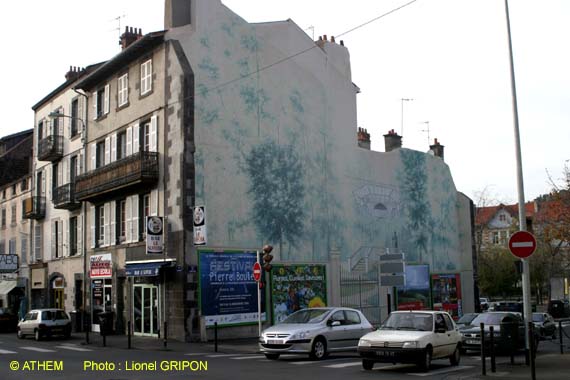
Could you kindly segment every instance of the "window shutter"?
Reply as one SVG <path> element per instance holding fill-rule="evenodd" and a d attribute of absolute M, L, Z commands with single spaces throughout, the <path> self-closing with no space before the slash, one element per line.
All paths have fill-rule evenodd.
<path fill-rule="evenodd" d="M 83 158 L 83 153 L 81 152 L 77 155 L 76 166 L 76 176 L 82 174 Z"/>
<path fill-rule="evenodd" d="M 68 156 L 63 160 L 63 182 L 64 184 L 68 184 L 70 181 L 71 162 L 70 158 L 72 157 Z"/>
<path fill-rule="evenodd" d="M 115 133 L 111 135 L 111 153 L 110 162 L 115 162 L 117 159 L 117 134 Z"/>
<path fill-rule="evenodd" d="M 98 116 L 98 104 L 97 98 L 98 100 L 97 92 L 93 92 L 92 95 L 94 111 L 93 120 L 97 120 Z"/>
<path fill-rule="evenodd" d="M 126 156 L 128 156 L 132 155 L 133 152 L 132 147 L 132 127 L 128 127 L 126 133 Z"/>
<path fill-rule="evenodd" d="M 83 109 L 84 102 L 85 100 L 83 96 L 80 96 L 78 99 L 78 110 L 77 115 L 81 120 L 80 122 L 78 119 L 77 122 L 78 127 L 81 127 L 82 129 L 80 132 L 84 132 L 83 131 L 83 125 L 81 121 L 85 120 L 86 120 L 84 113 L 84 107 Z M 85 137 L 87 136 L 83 136 L 81 137 Z"/>
<path fill-rule="evenodd" d="M 137 194 L 132 196 L 132 205 L 131 209 L 132 213 L 132 232 L 133 230 L 132 237 L 133 241 L 137 242 L 140 238 L 138 237 L 140 236 L 139 229 L 139 195 Z"/>
<path fill-rule="evenodd" d="M 57 168 L 57 185 L 58 187 L 62 185 L 63 183 L 63 177 L 65 161 L 67 160 L 63 160 L 61 165 L 58 165 Z"/>
<path fill-rule="evenodd" d="M 103 229 L 104 238 L 103 236 L 104 245 L 107 246 L 110 244 L 110 203 L 105 203 L 104 206 L 104 231 Z"/>
<path fill-rule="evenodd" d="M 56 223 L 58 223 L 54 220 L 52 220 L 51 223 L 51 258 L 52 260 L 56 258 L 56 248 L 57 248 L 56 244 L 57 240 L 56 229 Z"/>
<path fill-rule="evenodd" d="M 150 192 L 150 215 L 153 216 L 157 216 L 158 214 L 158 190 L 155 189 Z"/>
<path fill-rule="evenodd" d="M 76 119 L 75 121 L 71 119 L 70 119 L 68 123 L 68 129 L 67 127 L 68 134 L 68 138 L 71 138 L 72 136 L 71 131 L 71 127 L 73 122 L 79 123 Z M 72 104 L 70 104 L 69 110 L 70 114 L 72 109 Z M 76 115 L 79 116 L 79 115 L 80 114 Z M 72 116 L 74 115 L 69 115 Z M 63 118 L 62 119 L 63 121 Z"/>
<path fill-rule="evenodd" d="M 151 118 L 150 129 L 150 146 L 149 148 L 151 152 L 156 152 L 157 150 L 157 122 L 158 116 L 154 114 Z"/>
<path fill-rule="evenodd" d="M 111 85 L 107 84 L 104 89 L 104 114 L 108 114 L 110 109 L 110 86 Z"/>
<path fill-rule="evenodd" d="M 132 213 L 131 200 L 132 196 L 126 198 L 125 206 L 126 220 L 126 229 L 125 233 L 126 233 L 125 239 L 127 243 L 133 242 L 132 241 Z"/>
<path fill-rule="evenodd" d="M 91 222 L 90 230 L 91 234 L 91 248 L 95 248 L 96 246 L 96 242 L 97 238 L 96 233 L 96 217 L 95 206 L 91 206 L 90 208 Z"/>
<path fill-rule="evenodd" d="M 41 260 L 42 258 L 42 228 L 43 224 L 37 224 L 35 225 L 34 246 L 34 252 L 35 260 Z"/>
<path fill-rule="evenodd" d="M 64 256 L 63 247 L 64 246 L 63 242 L 64 234 L 63 232 L 64 228 L 64 224 L 63 220 L 60 220 L 57 222 L 58 226 L 58 255 L 59 257 L 63 257 Z"/>
<path fill-rule="evenodd" d="M 81 213 L 77 218 L 77 237 L 76 242 L 77 240 L 77 250 L 78 254 L 83 254 L 83 231 L 82 227 L 83 223 L 83 218 Z"/>
<path fill-rule="evenodd" d="M 41 182 L 41 196 L 45 196 L 46 192 L 46 181 L 47 171 L 42 171 Z"/>
<path fill-rule="evenodd" d="M 64 134 L 64 126 L 65 118 L 60 117 L 59 119 L 58 117 L 58 131 L 53 131 L 56 132 L 59 136 L 63 136 Z M 64 110 L 65 109 L 61 108 L 59 109 L 59 113 L 64 114 Z"/>
<path fill-rule="evenodd" d="M 96 159 L 97 149 L 97 145 L 96 143 L 92 143 L 90 148 L 91 160 L 91 164 L 90 168 L 91 170 L 95 170 L 96 168 Z"/>
<path fill-rule="evenodd" d="M 139 123 L 135 123 L 137 124 L 134 124 L 132 134 L 132 153 L 134 154 L 139 152 L 139 138 L 140 134 L 139 127 Z"/>
<path fill-rule="evenodd" d="M 106 166 L 107 165 L 111 162 L 111 139 L 109 136 L 105 138 L 105 156 L 104 160 Z"/>
<path fill-rule="evenodd" d="M 110 201 L 110 229 L 109 233 L 110 237 L 110 245 L 115 245 L 116 243 L 116 201 L 112 201 L 111 203 Z"/>

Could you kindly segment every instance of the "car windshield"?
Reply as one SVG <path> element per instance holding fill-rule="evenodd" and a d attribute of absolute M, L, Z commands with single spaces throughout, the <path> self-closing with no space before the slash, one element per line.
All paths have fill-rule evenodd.
<path fill-rule="evenodd" d="M 468 314 L 463 315 L 457 322 L 457 324 L 470 324 L 474 319 L 477 315 L 477 314 L 468 313 Z"/>
<path fill-rule="evenodd" d="M 42 314 L 42 320 L 58 320 L 67 319 L 67 317 L 66 313 L 60 310 L 54 311 L 49 310 L 47 311 L 43 311 Z"/>
<path fill-rule="evenodd" d="M 389 317 L 380 327 L 380 329 L 399 330 L 429 331 L 432 331 L 433 325 L 433 318 L 432 314 L 424 313 L 392 313 Z"/>
<path fill-rule="evenodd" d="M 511 318 L 507 318 L 512 314 L 498 313 L 484 313 L 478 315 L 470 324 L 477 326 L 481 323 L 483 323 L 486 325 L 498 325 L 502 322 L 509 322 L 512 318 L 513 323 L 516 319 L 513 315 Z"/>
<path fill-rule="evenodd" d="M 326 317 L 330 311 L 326 309 L 305 309 L 296 312 L 290 315 L 284 320 L 280 323 L 293 324 L 310 324 L 319 323 L 323 321 Z"/>
<path fill-rule="evenodd" d="M 532 317 L 533 322 L 543 322 L 544 320 L 544 315 L 542 314 L 533 314 Z"/>

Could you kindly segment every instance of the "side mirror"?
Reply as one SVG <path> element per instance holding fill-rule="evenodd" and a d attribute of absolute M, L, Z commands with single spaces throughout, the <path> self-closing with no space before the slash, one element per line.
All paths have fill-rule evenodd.
<path fill-rule="evenodd" d="M 327 323 L 328 326 L 331 327 L 340 326 L 341 324 L 341 322 L 339 321 L 328 320 Z"/>

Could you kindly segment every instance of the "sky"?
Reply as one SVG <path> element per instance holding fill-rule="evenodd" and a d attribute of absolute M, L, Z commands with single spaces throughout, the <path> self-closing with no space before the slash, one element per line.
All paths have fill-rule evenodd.
<path fill-rule="evenodd" d="M 445 161 L 449 165 L 457 189 L 479 203 L 516 203 L 518 199 L 512 103 L 507 33 L 504 0 L 417 0 L 397 11 L 380 17 L 412 0 L 354 0 L 347 2 L 336 0 L 221 0 L 225 5 L 250 23 L 291 19 L 310 36 L 340 36 L 350 53 L 353 82 L 362 90 L 357 96 L 357 127 L 366 128 L 371 135 L 373 150 L 384 151 L 383 135 L 392 129 L 403 136 L 403 147 L 423 151 L 429 150 L 427 126 L 431 143 L 436 137 L 445 147 Z M 83 66 L 107 60 L 119 52 L 119 36 L 126 25 L 143 29 L 143 33 L 164 29 L 164 0 L 55 0 L 51 1 L 33 0 L 4 2 L 0 6 L 0 31 L 3 36 L 4 52 L 0 61 L 3 89 L 0 98 L 4 121 L 0 129 L 0 137 L 32 128 L 34 122 L 32 106 L 62 83 L 69 66 Z M 548 178 L 559 181 L 570 152 L 570 0 L 511 0 L 509 4 L 518 107 L 525 197 L 527 201 L 552 190 Z"/>

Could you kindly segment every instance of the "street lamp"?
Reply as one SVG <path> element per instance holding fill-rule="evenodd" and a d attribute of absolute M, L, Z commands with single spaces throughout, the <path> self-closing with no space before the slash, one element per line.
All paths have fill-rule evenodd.
<path fill-rule="evenodd" d="M 85 330 L 85 339 L 87 344 L 89 344 L 89 326 L 87 322 L 87 310 L 86 306 L 87 304 L 87 260 L 86 237 L 86 202 L 81 202 L 82 218 L 82 230 L 83 238 L 82 236 L 83 270 L 83 300 L 82 304 L 84 313 L 83 314 L 83 326 Z M 83 147 L 83 168 L 86 168 L 86 123 L 82 118 L 66 115 L 57 111 L 53 111 L 48 114 L 49 118 L 53 120 L 59 118 L 68 118 L 72 120 L 77 120 L 81 122 L 82 129 L 81 136 L 81 140 Z"/>

